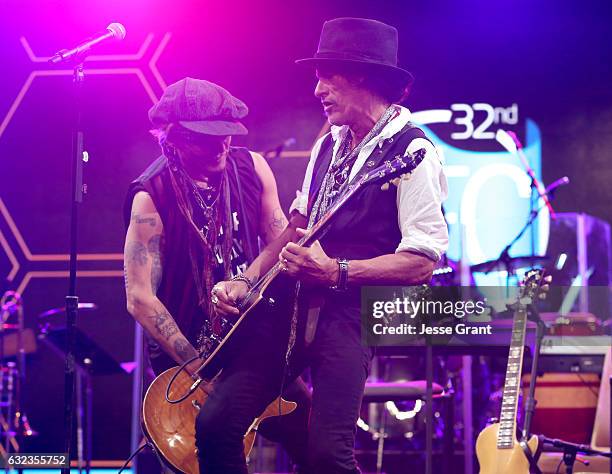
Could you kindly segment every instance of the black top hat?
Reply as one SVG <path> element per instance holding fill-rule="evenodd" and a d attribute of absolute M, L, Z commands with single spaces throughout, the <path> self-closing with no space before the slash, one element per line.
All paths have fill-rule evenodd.
<path fill-rule="evenodd" d="M 398 32 L 396 28 L 376 20 L 360 18 L 337 18 L 324 23 L 321 33 L 317 52 L 314 57 L 297 60 L 297 64 L 322 64 L 334 62 L 345 62 L 371 65 L 382 68 L 407 83 L 411 83 L 414 79 L 411 73 L 397 66 L 398 39 Z"/>

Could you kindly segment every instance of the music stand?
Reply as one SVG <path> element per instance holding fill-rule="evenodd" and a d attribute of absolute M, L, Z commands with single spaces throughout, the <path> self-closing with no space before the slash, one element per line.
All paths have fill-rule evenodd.
<path fill-rule="evenodd" d="M 92 376 L 99 375 L 113 375 L 125 372 L 113 357 L 78 328 L 75 328 L 75 337 L 74 352 L 77 374 L 76 384 L 77 392 L 77 406 L 78 414 L 77 418 L 78 470 L 82 469 L 84 460 L 86 473 L 90 474 L 92 451 L 92 409 L 93 401 Z M 45 328 L 38 338 L 63 359 L 66 355 L 65 351 L 68 334 L 65 327 Z"/>

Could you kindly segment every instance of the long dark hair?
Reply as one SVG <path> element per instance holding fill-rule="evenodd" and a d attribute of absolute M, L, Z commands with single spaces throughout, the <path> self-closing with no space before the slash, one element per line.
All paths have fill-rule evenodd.
<path fill-rule="evenodd" d="M 361 86 L 388 103 L 394 104 L 398 104 L 402 102 L 408 97 L 412 83 L 407 80 L 403 77 L 382 66 L 368 64 L 344 62 L 335 62 L 328 64 L 317 65 L 317 69 L 327 75 L 337 74 L 342 76 L 352 83 Z"/>

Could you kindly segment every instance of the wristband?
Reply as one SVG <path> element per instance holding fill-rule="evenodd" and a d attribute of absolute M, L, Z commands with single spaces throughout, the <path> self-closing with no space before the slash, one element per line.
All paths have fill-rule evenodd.
<path fill-rule="evenodd" d="M 338 279 L 336 285 L 332 286 L 331 288 L 336 291 L 343 292 L 348 289 L 348 278 L 349 260 L 342 258 L 337 258 L 336 260 L 338 264 L 339 268 Z"/>

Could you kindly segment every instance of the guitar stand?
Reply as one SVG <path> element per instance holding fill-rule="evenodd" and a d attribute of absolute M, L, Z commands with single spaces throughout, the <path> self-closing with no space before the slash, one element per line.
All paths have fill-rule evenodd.
<path fill-rule="evenodd" d="M 539 454 L 537 451 L 535 454 L 531 452 L 531 450 L 526 441 L 523 438 L 519 443 L 520 447 L 522 448 L 523 452 L 529 463 L 529 474 L 543 474 L 537 464 L 539 458 Z"/>

